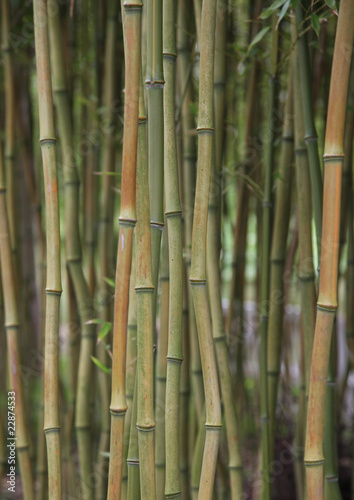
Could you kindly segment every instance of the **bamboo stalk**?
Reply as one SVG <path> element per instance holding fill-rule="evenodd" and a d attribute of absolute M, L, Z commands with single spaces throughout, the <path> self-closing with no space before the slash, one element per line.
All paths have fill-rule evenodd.
<path fill-rule="evenodd" d="M 204 0 L 202 9 L 200 49 L 200 71 L 198 133 L 198 167 L 193 226 L 190 281 L 192 286 L 192 294 L 196 316 L 204 382 L 206 406 L 206 434 L 199 492 L 199 498 L 205 500 L 212 498 L 221 424 L 221 408 L 215 356 L 213 345 L 212 332 L 206 285 L 206 244 L 208 205 L 210 186 L 213 134 L 213 86 L 216 0 Z"/>
<path fill-rule="evenodd" d="M 177 153 L 175 127 L 175 91 L 176 53 L 176 33 L 175 29 L 176 19 L 174 0 L 165 0 L 163 11 L 163 67 L 165 80 L 164 93 L 164 169 L 166 208 L 165 214 L 168 228 L 169 264 L 169 320 L 166 389 L 165 428 L 166 463 L 165 498 L 180 498 L 181 494 L 180 474 L 179 399 L 181 364 L 183 359 L 182 348 L 182 312 L 183 308 L 182 227 L 181 216 L 182 216 L 179 193 Z"/>
<path fill-rule="evenodd" d="M 162 252 L 162 258 L 160 276 L 160 288 L 161 292 L 160 307 L 160 325 L 157 345 L 156 362 L 156 388 L 155 407 L 156 429 L 155 460 L 156 474 L 156 496 L 157 500 L 164 499 L 165 483 L 165 416 L 167 357 L 168 341 L 169 305 L 169 266 L 168 245 L 167 226 L 165 226 L 163 231 Z"/>
<path fill-rule="evenodd" d="M 40 132 L 40 141 L 42 156 L 44 178 L 46 207 L 47 249 L 46 315 L 45 340 L 45 400 L 44 431 L 46 435 L 48 467 L 49 496 L 52 500 L 61 498 L 61 473 L 60 450 L 58 358 L 59 308 L 61 292 L 59 216 L 58 192 L 55 150 L 53 111 L 51 78 L 49 58 L 48 28 L 47 21 L 47 5 L 45 1 L 37 0 L 34 3 L 35 45 L 38 85 Z"/>
<path fill-rule="evenodd" d="M 64 184 L 66 242 L 66 261 L 73 287 L 79 313 L 82 330 L 80 345 L 75 423 L 78 436 L 82 493 L 93 499 L 93 489 L 90 476 L 92 469 L 89 433 L 90 433 L 90 389 L 92 377 L 92 369 L 91 356 L 94 351 L 95 326 L 87 323 L 93 316 L 91 299 L 87 283 L 83 274 L 79 222 L 79 190 L 80 184 L 78 172 L 73 153 L 73 129 L 70 111 L 69 97 L 66 85 L 64 53 L 62 44 L 60 22 L 58 9 L 57 14 L 49 16 L 49 29 L 52 66 L 52 84 L 58 120 L 58 127 L 62 153 Z"/>
<path fill-rule="evenodd" d="M 156 496 L 154 453 L 154 432 L 155 428 L 153 396 L 153 378 L 154 374 L 153 359 L 154 302 L 154 292 L 152 272 L 152 252 L 150 226 L 149 196 L 147 162 L 146 119 L 141 86 L 141 94 L 139 116 L 137 182 L 136 210 L 137 214 L 136 237 L 136 257 L 137 267 L 136 282 L 137 304 L 137 343 L 138 347 L 137 386 L 138 397 L 137 410 L 137 421 L 139 452 L 140 492 L 142 500 L 155 500 Z"/>
<path fill-rule="evenodd" d="M 98 256 L 99 264 L 97 280 L 97 285 L 99 297 L 98 312 L 100 318 L 104 321 L 112 321 L 112 316 L 110 294 L 105 278 L 112 276 L 112 270 L 110 264 L 112 255 L 113 211 L 113 177 L 109 174 L 115 170 L 115 143 L 114 136 L 115 130 L 114 105 L 116 78 L 116 46 L 118 2 L 110 0 L 107 6 L 105 46 L 104 57 L 104 79 L 101 98 L 105 111 L 101 125 L 104 129 L 102 163 L 102 181 L 99 204 L 98 234 Z M 110 435 L 110 415 L 109 411 L 110 397 L 110 380 L 105 373 L 99 370 L 97 374 L 101 403 L 101 425 L 100 440 L 97 459 L 99 475 L 106 478 L 108 461 L 105 455 L 109 449 Z M 109 361 L 108 355 L 102 343 L 97 346 L 97 357 L 106 367 Z M 97 500 L 105 500 L 107 495 L 107 481 L 102 481 L 101 486 L 97 492 Z M 99 72 L 97 76 L 98 92 L 100 98 L 101 77 Z"/>
<path fill-rule="evenodd" d="M 139 459 L 138 430 L 136 425 L 137 421 L 138 388 L 138 376 L 136 372 L 132 410 L 129 445 L 127 460 L 128 473 L 128 477 L 127 498 L 130 500 L 140 500 L 140 480 Z"/>
<path fill-rule="evenodd" d="M 25 412 L 22 382 L 19 369 L 20 365 L 19 343 L 18 340 L 20 326 L 19 321 L 18 303 L 16 295 L 16 291 L 15 278 L 13 270 L 13 262 L 10 239 L 10 233 L 7 212 L 7 207 L 5 177 L 4 171 L 2 145 L 0 140 L 0 232 L 1 236 L 0 241 L 0 254 L 1 276 L 3 287 L 3 295 L 5 314 L 5 324 L 7 344 L 10 389 L 9 396 L 14 396 L 15 414 L 16 440 L 16 450 L 18 457 L 25 500 L 34 500 L 34 487 L 30 460 L 28 434 Z"/>
<path fill-rule="evenodd" d="M 190 46 L 186 29 L 188 18 L 188 0 L 178 1 L 177 40 L 177 76 L 179 80 L 179 84 L 180 92 L 186 85 L 186 89 L 181 109 L 181 115 L 183 158 L 182 157 L 183 185 L 182 183 L 183 193 L 182 202 L 184 238 L 184 258 L 187 270 L 187 276 L 189 279 L 191 260 L 191 246 L 193 219 L 193 215 L 195 180 L 196 147 L 195 140 L 192 132 L 195 128 L 194 119 L 191 110 L 191 104 L 193 101 L 193 92 L 192 83 L 189 78 L 187 86 L 185 82 L 186 76 L 190 70 L 191 63 L 190 58 Z M 192 388 L 199 422 L 202 413 L 204 402 L 204 396 L 201 363 L 199 350 L 197 328 L 190 285 L 188 282 L 188 323 L 190 343 L 191 359 L 191 372 Z"/>
<path fill-rule="evenodd" d="M 277 400 L 277 391 L 280 372 L 281 345 L 283 333 L 284 295 L 284 271 L 287 237 L 289 222 L 291 199 L 291 186 L 294 144 L 293 123 L 293 80 L 291 74 L 288 81 L 288 93 L 284 113 L 284 119 L 282 140 L 280 158 L 279 177 L 275 207 L 274 222 L 274 229 L 272 239 L 270 259 L 270 289 L 269 293 L 270 301 L 268 330 L 267 361 L 268 398 L 270 425 L 270 459 L 273 460 L 274 456 L 275 422 L 275 415 Z"/>
<path fill-rule="evenodd" d="M 109 467 L 108 499 L 112 500 L 121 498 L 121 489 L 123 466 L 124 440 L 124 421 L 127 408 L 125 389 L 126 379 L 126 356 L 129 286 L 132 255 L 132 245 L 135 222 L 135 199 L 139 104 L 139 91 L 141 48 L 141 16 L 142 4 L 139 0 L 129 3 L 125 2 L 121 5 L 124 9 L 124 39 L 125 61 L 125 97 L 121 198 L 121 202 L 119 222 L 119 237 L 117 257 L 116 280 L 114 311 L 113 342 L 112 383 L 111 403 L 110 408 L 111 420 L 110 459 Z"/>
<path fill-rule="evenodd" d="M 305 142 L 307 147 L 310 170 L 312 199 L 315 221 L 318 253 L 320 254 L 320 250 L 322 223 L 323 186 L 318 147 L 318 140 L 314 117 L 312 89 L 312 82 L 310 64 L 309 49 L 306 32 L 299 37 L 297 43 L 299 64 L 301 69 L 300 74 L 300 79 L 302 103 L 305 128 Z M 299 31 L 303 29 L 304 17 L 304 5 L 299 2 L 295 10 L 297 27 Z"/>
<path fill-rule="evenodd" d="M 186 267 L 184 264 L 183 269 L 183 304 L 182 343 L 182 349 L 184 361 L 181 368 L 180 389 L 179 387 L 180 409 L 179 427 L 180 445 L 180 465 L 181 487 L 181 496 L 182 500 L 189 500 L 189 490 L 190 492 L 189 481 L 188 458 L 189 447 L 190 445 L 188 431 L 190 426 L 189 417 L 190 380 L 190 368 L 188 318 L 188 311 L 187 306 L 188 302 L 187 291 L 188 282 L 186 278 Z"/>
<path fill-rule="evenodd" d="M 340 219 L 340 203 L 344 131 L 345 114 L 353 38 L 354 6 L 349 0 L 342 0 L 340 8 L 334 50 L 328 108 L 324 153 L 324 195 L 323 220 L 321 246 L 321 270 L 313 353 L 311 367 L 305 454 L 304 460 L 306 468 L 308 499 L 322 500 L 324 495 L 323 484 L 324 466 L 323 441 L 324 417 L 327 375 L 333 323 L 337 305 L 338 259 Z"/>

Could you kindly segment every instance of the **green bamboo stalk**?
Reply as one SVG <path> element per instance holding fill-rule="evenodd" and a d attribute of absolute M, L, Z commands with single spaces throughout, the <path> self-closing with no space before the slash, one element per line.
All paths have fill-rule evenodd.
<path fill-rule="evenodd" d="M 132 245 L 135 222 L 135 199 L 138 132 L 140 67 L 141 59 L 141 18 L 142 4 L 138 0 L 130 3 L 124 2 L 122 6 L 124 10 L 124 39 L 125 61 L 125 100 L 121 194 L 121 202 L 119 222 L 119 238 L 117 256 L 113 338 L 112 388 L 110 410 L 111 414 L 111 429 L 108 496 L 108 500 L 120 499 L 123 467 L 124 441 L 124 421 L 127 408 L 125 389 L 126 379 L 126 356 L 129 286 L 132 255 Z M 139 257 L 137 249 L 137 262 Z"/>
<path fill-rule="evenodd" d="M 111 276 L 112 272 L 110 263 L 112 255 L 113 211 L 113 176 L 108 175 L 115 170 L 115 142 L 114 137 L 115 129 L 114 110 L 113 105 L 115 96 L 116 72 L 116 46 L 118 1 L 110 0 L 107 6 L 106 30 L 104 60 L 104 80 L 102 88 L 102 103 L 105 109 L 102 124 L 104 132 L 103 141 L 102 166 L 102 182 L 101 187 L 98 226 L 98 256 L 99 264 L 97 278 L 97 284 L 99 296 L 98 313 L 100 318 L 104 321 L 111 321 L 112 317 L 110 294 L 105 278 Z M 98 370 L 97 376 L 101 403 L 101 430 L 97 461 L 100 477 L 106 477 L 108 462 L 106 455 L 109 449 L 110 435 L 110 415 L 109 411 L 110 397 L 110 380 L 103 371 Z M 110 361 L 106 350 L 102 343 L 97 346 L 97 358 L 106 366 Z M 96 493 L 98 500 L 105 500 L 107 495 L 107 481 L 102 481 L 100 487 Z M 97 76 L 98 90 L 101 86 L 100 72 Z M 101 96 L 100 91 L 97 96 Z"/>
<path fill-rule="evenodd" d="M 16 218 L 16 194 L 15 192 L 16 186 L 14 173 L 15 167 L 15 86 L 12 57 L 10 28 L 10 4 L 9 0 L 2 1 L 2 17 L 1 21 L 2 33 L 2 46 L 4 67 L 5 87 L 5 103 L 6 107 L 5 120 L 5 138 L 4 161 L 6 177 L 7 201 L 10 237 L 11 245 L 15 267 L 14 268 L 16 283 L 18 279 L 18 272 L 19 256 L 17 255 Z"/>
<path fill-rule="evenodd" d="M 205 416 L 205 408 L 204 406 L 202 413 L 198 428 L 199 428 L 197 436 L 195 441 L 193 457 L 191 472 L 191 488 L 192 500 L 198 500 L 201 474 L 203 461 L 203 456 L 205 440 L 206 435 Z"/>
<path fill-rule="evenodd" d="M 283 331 L 284 297 L 284 271 L 287 237 L 288 232 L 291 200 L 291 186 L 294 144 L 293 123 L 293 79 L 291 74 L 288 81 L 288 93 L 284 113 L 284 119 L 282 140 L 280 157 L 279 178 L 277 185 L 277 192 L 274 217 L 274 228 L 272 240 L 270 259 L 270 289 L 269 294 L 270 300 L 268 330 L 267 361 L 268 398 L 270 425 L 270 459 L 273 460 L 274 456 L 275 422 L 275 415 L 277 400 L 277 392 L 280 370 L 281 346 Z"/>
<path fill-rule="evenodd" d="M 323 483 L 324 469 L 323 440 L 326 386 L 333 323 L 337 305 L 338 258 L 339 242 L 341 178 L 342 174 L 345 113 L 353 37 L 354 8 L 353 3 L 347 0 L 343 0 L 340 7 L 334 50 L 328 108 L 324 153 L 325 174 L 324 179 L 324 202 L 321 247 L 321 270 L 317 308 L 317 313 L 310 380 L 305 455 L 304 461 L 306 468 L 308 499 L 322 500 L 324 495 Z"/>
<path fill-rule="evenodd" d="M 49 497 L 54 499 L 61 499 L 61 472 L 60 451 L 58 359 L 59 308 L 61 292 L 59 216 L 58 191 L 56 166 L 53 111 L 51 77 L 49 58 L 49 44 L 47 19 L 47 5 L 45 1 L 35 0 L 34 7 L 35 42 L 39 105 L 40 134 L 46 202 L 47 257 L 46 310 L 45 345 L 45 402 L 44 431 L 46 435 L 48 467 Z"/>
<path fill-rule="evenodd" d="M 58 126 L 62 155 L 64 183 L 65 218 L 66 236 L 65 240 L 67 265 L 71 278 L 81 322 L 82 330 L 80 345 L 76 406 L 75 425 L 78 437 L 81 477 L 81 486 L 83 494 L 87 494 L 89 498 L 93 498 L 93 489 L 90 475 L 92 470 L 90 443 L 90 391 L 92 375 L 92 367 L 91 356 L 94 350 L 95 325 L 86 323 L 92 318 L 92 305 L 88 286 L 83 273 L 79 223 L 79 190 L 80 184 L 78 172 L 73 153 L 73 130 L 68 90 L 66 86 L 65 64 L 58 8 L 57 14 L 49 16 L 49 29 L 52 66 L 52 79 L 53 91 L 58 121 Z"/>
<path fill-rule="evenodd" d="M 274 113 L 276 102 L 277 70 L 278 44 L 277 15 L 273 13 L 272 24 L 273 36 L 271 54 L 271 70 L 269 84 L 269 116 L 268 120 L 270 133 L 265 155 L 265 181 L 262 218 L 262 242 L 261 273 L 260 334 L 261 341 L 260 374 L 261 410 L 262 458 L 261 462 L 262 466 L 262 498 L 266 500 L 270 499 L 270 473 L 269 466 L 271 458 L 270 451 L 270 432 L 267 375 L 268 325 L 269 313 L 268 309 L 269 293 L 269 266 L 271 231 L 272 189 L 272 176 L 274 165 Z"/>
<path fill-rule="evenodd" d="M 229 364 L 221 300 L 220 272 L 219 265 L 221 243 L 220 239 L 221 207 L 221 171 L 223 136 L 224 118 L 225 83 L 226 19 L 227 4 L 218 0 L 216 11 L 215 57 L 214 76 L 215 137 L 215 151 L 212 172 L 213 183 L 210 192 L 208 213 L 207 252 L 207 267 L 209 299 L 213 334 L 219 377 L 222 398 L 224 406 L 229 457 L 229 469 L 231 488 L 231 498 L 235 500 L 241 498 L 243 490 L 242 481 L 242 464 L 239 443 L 239 436 L 238 425 L 234 400 L 234 392 Z"/>
<path fill-rule="evenodd" d="M 155 407 L 156 429 L 155 461 L 156 473 L 156 496 L 157 500 L 164 500 L 165 482 L 165 416 L 167 357 L 168 341 L 169 305 L 169 266 L 168 245 L 167 226 L 165 226 L 163 231 L 162 252 L 162 258 L 160 276 L 160 288 L 161 292 L 160 307 L 160 327 L 157 345 L 156 364 L 156 386 Z"/>
<path fill-rule="evenodd" d="M 136 308 L 135 280 L 136 272 L 134 245 L 130 279 L 129 302 L 128 314 L 127 337 L 126 385 L 127 412 L 125 417 L 124 438 L 124 457 L 123 468 L 122 491 L 122 499 L 127 499 L 127 482 L 128 478 L 127 461 L 131 428 L 131 421 L 132 417 L 134 390 L 136 373 L 137 353 L 137 331 Z"/>
<path fill-rule="evenodd" d="M 190 281 L 192 286 L 192 294 L 196 316 L 204 382 L 206 406 L 206 434 L 199 492 L 199 498 L 205 500 L 212 498 L 221 424 L 221 408 L 215 356 L 213 344 L 211 323 L 206 285 L 206 245 L 208 206 L 211 172 L 211 158 L 213 138 L 213 86 L 216 0 L 204 0 L 202 10 L 200 48 L 200 68 L 198 134 L 198 167 L 193 226 Z"/>
<path fill-rule="evenodd" d="M 164 131 L 163 120 L 163 88 L 164 84 L 162 54 L 162 0 L 147 0 L 146 4 L 147 16 L 147 59 L 145 83 L 147 92 L 148 112 L 148 154 L 149 176 L 150 210 L 152 265 L 152 281 L 154 288 L 154 323 L 155 325 L 158 275 L 160 256 L 161 238 L 163 226 L 163 185 L 164 163 L 164 142 L 163 135 Z"/>
<path fill-rule="evenodd" d="M 298 38 L 297 44 L 299 64 L 301 69 L 300 74 L 300 79 L 302 102 L 303 112 L 305 127 L 305 141 L 308 152 L 308 157 L 310 169 L 312 199 L 315 221 L 318 253 L 320 254 L 320 250 L 322 223 L 322 214 L 323 186 L 320 162 L 318 148 L 318 140 L 314 117 L 312 89 L 312 83 L 310 63 L 309 49 L 306 32 Z M 299 32 L 303 28 L 304 18 L 304 6 L 300 1 L 295 10 L 297 27 Z"/>
<path fill-rule="evenodd" d="M 193 92 L 192 83 L 189 78 L 187 86 L 185 81 L 191 65 L 190 56 L 191 50 L 187 32 L 185 28 L 188 22 L 188 0 L 178 1 L 177 40 L 177 75 L 180 94 L 186 85 L 186 89 L 181 108 L 181 115 L 183 159 L 182 161 L 183 181 L 182 185 L 183 193 L 182 202 L 184 238 L 184 259 L 187 269 L 187 279 L 190 274 L 193 215 L 195 180 L 196 148 L 195 139 L 192 132 L 195 127 L 193 115 L 191 109 L 191 104 L 193 101 Z M 199 422 L 202 413 L 204 402 L 204 395 L 201 364 L 195 315 L 192 298 L 190 284 L 188 284 L 188 323 L 190 343 L 191 359 L 191 370 L 192 388 Z"/>
<path fill-rule="evenodd" d="M 309 215 L 312 211 L 310 170 L 308 154 L 304 139 L 304 114 L 303 114 L 300 79 L 300 69 L 299 60 L 294 60 L 294 98 L 295 120 L 295 143 L 296 177 L 298 208 L 299 240 L 299 263 L 298 276 L 300 283 L 301 302 L 302 312 L 302 326 L 304 338 L 305 368 L 305 400 L 307 404 L 308 397 L 311 360 L 316 313 L 315 307 L 316 301 L 315 276 L 313 265 L 312 234 L 312 228 L 311 219 Z"/>
<path fill-rule="evenodd" d="M 179 196 L 178 170 L 175 125 L 175 90 L 176 52 L 176 33 L 175 29 L 176 19 L 174 0 L 165 0 L 163 11 L 163 67 L 165 80 L 164 93 L 164 170 L 166 205 L 165 214 L 167 222 L 168 232 L 169 260 L 169 321 L 166 390 L 165 425 L 166 467 L 165 492 L 166 498 L 181 498 L 180 470 L 179 405 L 179 397 L 181 364 L 183 359 L 182 348 L 182 313 L 183 309 L 182 226 L 181 218 L 182 214 Z"/>
<path fill-rule="evenodd" d="M 139 459 L 138 430 L 136 425 L 137 421 L 137 414 L 138 392 L 137 385 L 138 387 L 138 376 L 136 372 L 132 410 L 129 445 L 127 460 L 128 472 L 128 479 L 127 498 L 130 500 L 140 500 L 140 480 Z"/>
<path fill-rule="evenodd" d="M 154 292 L 152 272 L 152 253 L 150 229 L 149 191 L 148 184 L 146 126 L 146 118 L 143 99 L 140 99 L 138 147 L 136 213 L 137 211 L 136 240 L 136 257 L 137 267 L 136 282 L 137 304 L 137 340 L 138 350 L 137 383 L 138 400 L 137 407 L 137 421 L 139 452 L 140 491 L 142 500 L 155 500 L 156 496 L 154 453 L 154 431 L 155 427 L 153 393 L 153 378 L 154 374 L 153 361 L 154 302 Z"/>
<path fill-rule="evenodd" d="M 186 266 L 183 264 L 183 302 L 182 345 L 182 349 L 184 360 L 181 369 L 180 387 L 179 391 L 180 405 L 179 431 L 180 441 L 180 466 L 181 488 L 181 496 L 182 500 L 189 500 L 189 480 L 188 459 L 189 445 L 190 447 L 188 431 L 190 423 L 189 420 L 189 408 L 190 386 L 190 376 L 189 372 L 190 368 L 189 341 L 188 318 L 188 311 L 187 307 L 188 301 L 187 292 L 188 282 L 186 278 Z"/>
<path fill-rule="evenodd" d="M 1 274 L 5 314 L 5 323 L 10 387 L 11 391 L 8 396 L 15 396 L 15 406 L 16 446 L 16 450 L 18 457 L 25 500 L 34 500 L 34 487 L 30 459 L 27 423 L 25 410 L 22 384 L 22 380 L 20 374 L 20 360 L 18 336 L 19 336 L 19 320 L 18 303 L 16 295 L 15 277 L 13 271 L 13 260 L 10 239 L 10 233 L 7 212 L 7 205 L 5 179 L 3 160 L 2 143 L 0 142 L 0 256 Z"/>

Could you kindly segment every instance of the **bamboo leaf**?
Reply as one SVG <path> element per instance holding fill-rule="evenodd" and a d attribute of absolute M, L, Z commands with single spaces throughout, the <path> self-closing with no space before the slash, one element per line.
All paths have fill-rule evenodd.
<path fill-rule="evenodd" d="M 249 52 L 251 48 L 261 41 L 268 32 L 270 29 L 270 27 L 265 27 L 257 34 L 251 42 L 248 48 L 248 50 Z"/>
<path fill-rule="evenodd" d="M 108 367 L 107 367 L 98 359 L 93 356 L 91 356 L 92 361 L 95 363 L 97 367 L 101 369 L 104 373 L 109 374 L 111 373 L 112 369 Z"/>
<path fill-rule="evenodd" d="M 104 281 L 110 286 L 113 288 L 115 288 L 115 283 L 113 279 L 106 277 L 104 277 Z"/>
<path fill-rule="evenodd" d="M 266 19 L 271 16 L 274 11 L 283 6 L 284 3 L 288 1 L 286 0 L 276 0 L 272 5 L 263 11 L 262 12 L 259 17 L 261 19 Z"/>
<path fill-rule="evenodd" d="M 336 1 L 334 0 L 325 0 L 325 2 L 329 8 L 333 10 L 337 10 L 337 8 Z"/>
<path fill-rule="evenodd" d="M 277 29 L 281 21 L 284 17 L 290 5 L 291 0 L 287 0 L 285 4 L 283 6 L 279 14 L 279 17 L 277 23 L 276 29 Z"/>
<path fill-rule="evenodd" d="M 311 17 L 311 23 L 313 28 L 316 33 L 317 37 L 319 36 L 320 29 L 320 25 L 319 18 L 316 14 L 312 14 Z"/>
<path fill-rule="evenodd" d="M 112 326 L 112 323 L 110 322 L 105 322 L 101 329 L 100 330 L 98 336 L 98 342 L 105 338 L 111 330 Z"/>

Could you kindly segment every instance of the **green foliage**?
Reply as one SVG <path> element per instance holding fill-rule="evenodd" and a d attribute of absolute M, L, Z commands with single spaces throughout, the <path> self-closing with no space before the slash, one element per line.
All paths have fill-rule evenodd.
<path fill-rule="evenodd" d="M 104 365 L 100 360 L 93 356 L 91 356 L 91 358 L 95 365 L 104 372 L 104 373 L 109 374 L 112 372 L 112 369 Z"/>

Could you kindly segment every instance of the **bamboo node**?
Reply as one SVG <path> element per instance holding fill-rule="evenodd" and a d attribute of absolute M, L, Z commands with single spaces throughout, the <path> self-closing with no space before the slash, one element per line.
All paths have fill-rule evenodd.
<path fill-rule="evenodd" d="M 125 3 L 124 1 L 123 5 L 125 10 L 130 11 L 136 10 L 141 11 L 143 4 L 141 3 Z"/>
<path fill-rule="evenodd" d="M 163 222 L 155 221 L 150 221 L 150 226 L 153 227 L 162 231 L 164 226 L 164 223 Z"/>
<path fill-rule="evenodd" d="M 166 360 L 177 364 L 182 364 L 183 360 L 183 357 L 181 358 L 169 356 L 166 356 Z"/>
<path fill-rule="evenodd" d="M 139 460 L 129 459 L 126 460 L 128 465 L 133 466 L 139 466 Z"/>
<path fill-rule="evenodd" d="M 242 465 L 236 466 L 229 465 L 228 468 L 229 470 L 242 471 L 243 469 Z"/>
<path fill-rule="evenodd" d="M 136 293 L 142 292 L 146 292 L 153 293 L 155 289 L 155 287 L 153 286 L 136 286 L 135 289 Z"/>
<path fill-rule="evenodd" d="M 167 211 L 166 210 L 165 215 L 168 219 L 168 217 L 176 217 L 176 216 L 180 217 L 182 215 L 182 211 L 180 210 L 175 210 L 171 211 Z"/>
<path fill-rule="evenodd" d="M 216 337 L 214 338 L 214 342 L 221 342 L 226 340 L 226 335 L 221 335 L 223 336 Z"/>
<path fill-rule="evenodd" d="M 206 279 L 193 278 L 189 278 L 189 281 L 191 285 L 196 285 L 205 286 L 207 281 L 206 280 Z"/>
<path fill-rule="evenodd" d="M 144 432 L 153 432 L 155 429 L 155 424 L 145 425 L 141 425 L 137 424 L 136 427 L 139 431 Z"/>
<path fill-rule="evenodd" d="M 54 427 L 48 427 L 44 428 L 44 433 L 46 434 L 52 432 L 60 432 L 60 427 L 56 426 L 52 426 Z"/>
<path fill-rule="evenodd" d="M 315 280 L 315 275 L 313 274 L 306 276 L 300 276 L 299 274 L 298 279 L 302 282 L 310 282 Z"/>
<path fill-rule="evenodd" d="M 137 221 L 136 219 L 129 218 L 119 217 L 119 223 L 120 225 L 124 225 L 133 226 L 134 227 Z"/>
<path fill-rule="evenodd" d="M 299 155 L 302 154 L 307 154 L 307 149 L 305 148 L 295 148 L 294 152 Z"/>
<path fill-rule="evenodd" d="M 304 460 L 304 464 L 308 467 L 312 467 L 321 466 L 325 461 L 324 459 L 316 460 L 307 460 L 305 456 Z"/>
<path fill-rule="evenodd" d="M 124 416 L 126 414 L 127 408 L 127 407 L 120 408 L 118 409 L 110 407 L 110 411 L 111 415 L 116 416 Z"/>
<path fill-rule="evenodd" d="M 333 313 L 335 314 L 337 310 L 338 305 L 336 304 L 332 305 L 326 304 L 322 304 L 318 302 L 317 305 L 317 309 L 321 310 L 326 312 Z"/>
<path fill-rule="evenodd" d="M 47 288 L 45 289 L 46 293 L 46 294 L 50 294 L 59 296 L 60 297 L 62 293 L 62 290 L 60 289 L 55 289 Z"/>
<path fill-rule="evenodd" d="M 222 429 L 222 424 L 217 424 L 205 423 L 205 426 L 206 430 L 219 431 Z"/>
<path fill-rule="evenodd" d="M 39 143 L 41 146 L 46 144 L 46 143 L 50 144 L 54 144 L 55 145 L 57 141 L 57 139 L 56 138 L 52 138 L 49 137 L 45 138 L 41 138 L 39 141 Z"/>
<path fill-rule="evenodd" d="M 170 58 L 174 60 L 177 58 L 177 54 L 173 52 L 169 52 L 165 51 L 167 52 L 163 52 L 163 57 Z"/>
<path fill-rule="evenodd" d="M 198 135 L 202 133 L 211 134 L 213 134 L 214 130 L 214 128 L 212 127 L 197 127 L 196 130 L 198 134 Z"/>
<path fill-rule="evenodd" d="M 169 493 L 165 492 L 165 497 L 168 498 L 175 498 L 180 497 L 181 493 L 180 490 L 179 492 Z"/>
<path fill-rule="evenodd" d="M 18 324 L 20 323 L 5 323 L 5 329 L 9 329 L 13 328 L 14 329 L 18 329 L 20 325 Z"/>
<path fill-rule="evenodd" d="M 344 154 L 342 153 L 339 153 L 335 154 L 324 154 L 323 156 L 323 160 L 324 162 L 339 161 L 343 161 L 344 159 Z"/>
<path fill-rule="evenodd" d="M 294 142 L 294 138 L 293 135 L 285 135 L 283 136 L 282 137 L 282 141 L 287 142 Z"/>
<path fill-rule="evenodd" d="M 338 476 L 326 476 L 325 480 L 328 482 L 338 482 Z"/>
<path fill-rule="evenodd" d="M 316 142 L 318 141 L 318 137 L 315 135 L 313 136 L 305 136 L 305 141 L 306 143 L 311 142 Z"/>

